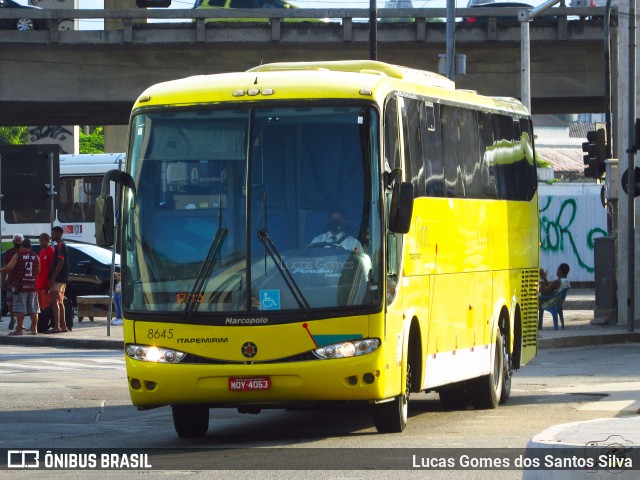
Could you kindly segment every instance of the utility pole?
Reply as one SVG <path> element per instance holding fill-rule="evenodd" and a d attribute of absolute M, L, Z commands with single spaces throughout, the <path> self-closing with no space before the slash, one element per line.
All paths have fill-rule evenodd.
<path fill-rule="evenodd" d="M 446 77 L 452 81 L 455 81 L 455 68 L 456 64 L 455 57 L 455 0 L 447 0 L 446 7 L 446 64 Z"/>
<path fill-rule="evenodd" d="M 376 0 L 370 0 L 369 15 L 369 60 L 377 60 L 377 7 Z"/>
<path fill-rule="evenodd" d="M 547 0 L 547 1 L 531 10 L 524 9 L 518 10 L 518 19 L 521 25 L 521 101 L 531 113 L 531 98 L 530 75 L 530 37 L 529 22 L 534 18 L 547 10 L 556 4 L 560 3 L 561 0 Z"/>

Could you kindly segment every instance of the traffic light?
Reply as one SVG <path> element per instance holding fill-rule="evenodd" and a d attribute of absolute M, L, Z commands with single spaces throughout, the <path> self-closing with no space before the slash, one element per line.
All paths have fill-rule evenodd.
<path fill-rule="evenodd" d="M 583 158 L 585 166 L 584 173 L 585 177 L 589 177 L 599 179 L 605 174 L 605 162 L 607 155 L 606 130 L 603 126 L 595 130 L 587 132 L 587 142 L 582 143 L 582 149 L 586 154 Z"/>

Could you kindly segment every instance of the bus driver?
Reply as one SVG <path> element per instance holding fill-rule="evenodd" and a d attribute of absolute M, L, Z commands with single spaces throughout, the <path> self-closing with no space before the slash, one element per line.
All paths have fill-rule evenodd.
<path fill-rule="evenodd" d="M 344 213 L 338 210 L 336 210 L 331 213 L 325 226 L 325 232 L 313 238 L 310 245 L 326 244 L 339 246 L 347 250 L 365 253 L 361 243 L 355 238 L 351 236 L 345 231 L 346 225 L 346 221 Z"/>

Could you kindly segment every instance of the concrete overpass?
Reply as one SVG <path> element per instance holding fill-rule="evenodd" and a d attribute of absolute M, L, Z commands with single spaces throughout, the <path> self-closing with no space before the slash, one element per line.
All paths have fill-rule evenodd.
<path fill-rule="evenodd" d="M 220 21 L 239 15 L 231 10 L 39 10 L 29 16 L 48 19 L 53 28 L 34 32 L 0 31 L 0 125 L 50 125 L 73 124 L 113 125 L 126 124 L 133 101 L 148 85 L 187 76 L 247 69 L 262 62 L 330 60 L 368 58 L 369 24 L 352 19 L 368 17 L 368 10 L 290 10 L 279 12 L 260 10 L 242 15 L 259 17 L 257 22 L 236 22 Z M 531 25 L 531 65 L 532 109 L 534 113 L 604 112 L 603 23 L 601 19 L 578 19 L 567 15 L 597 15 L 602 9 L 554 8 L 558 22 L 536 22 Z M 502 22 L 493 17 L 481 25 L 457 24 L 456 53 L 467 54 L 467 75 L 456 78 L 458 88 L 473 89 L 485 94 L 520 97 L 520 25 L 516 22 Z M 446 16 L 445 9 L 379 10 L 377 60 L 437 71 L 438 54 L 445 53 L 445 24 L 429 20 Z M 101 18 L 118 22 L 119 26 L 112 30 L 57 31 L 57 22 L 68 19 Z M 473 15 L 514 15 L 514 9 L 458 9 L 456 15 L 461 17 Z M 337 19 L 330 22 L 306 22 L 282 21 L 284 16 Z M 15 12 L 0 12 L 0 18 L 16 17 Z M 388 18 L 410 17 L 410 21 L 383 21 Z M 167 23 L 167 18 L 188 20 L 188 23 Z M 165 23 L 145 23 L 149 17 Z M 207 18 L 216 16 L 218 21 L 206 22 Z M 260 17 L 269 17 L 270 21 L 259 21 Z"/>

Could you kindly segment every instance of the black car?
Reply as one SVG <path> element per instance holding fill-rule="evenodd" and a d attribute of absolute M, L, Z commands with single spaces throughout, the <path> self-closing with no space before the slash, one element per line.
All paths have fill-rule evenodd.
<path fill-rule="evenodd" d="M 112 251 L 95 245 L 65 240 L 68 249 L 69 261 L 69 276 L 65 295 L 76 305 L 76 296 L 93 295 L 109 295 L 111 273 Z M 30 238 L 33 252 L 39 253 L 40 247 L 37 238 Z M 115 270 L 120 271 L 120 256 L 115 254 Z M 1 256 L 4 260 L 4 251 Z"/>
<path fill-rule="evenodd" d="M 17 30 L 21 31 L 40 30 L 48 29 L 48 21 L 45 19 L 34 19 L 30 18 L 30 11 L 38 9 L 40 7 L 22 5 L 12 0 L 0 0 L 0 8 L 5 9 L 20 9 L 24 10 L 24 15 L 16 19 L 0 19 L 0 29 L 7 30 Z"/>
<path fill-rule="evenodd" d="M 531 10 L 535 7 L 525 3 L 515 2 L 495 2 L 490 0 L 485 3 L 476 3 L 470 1 L 468 7 L 473 9 L 477 8 L 482 9 L 509 8 L 513 9 L 515 15 L 511 16 L 504 16 L 496 17 L 498 23 L 504 24 L 508 23 L 513 24 L 518 24 L 518 10 L 523 9 Z M 464 23 L 475 24 L 484 24 L 488 23 L 489 16 L 470 16 L 463 19 Z M 534 17 L 533 22 L 537 24 L 542 23 L 553 24 L 557 23 L 557 18 L 552 15 L 544 15 Z"/>

